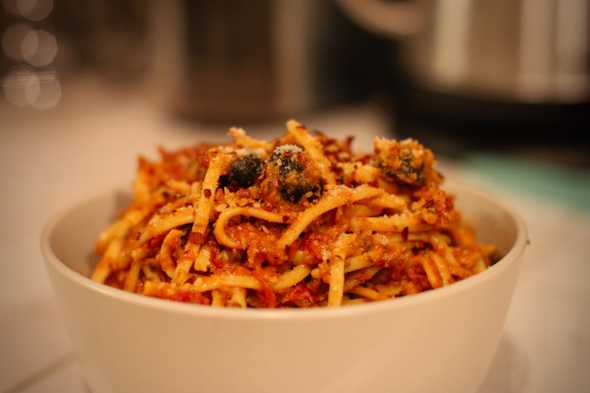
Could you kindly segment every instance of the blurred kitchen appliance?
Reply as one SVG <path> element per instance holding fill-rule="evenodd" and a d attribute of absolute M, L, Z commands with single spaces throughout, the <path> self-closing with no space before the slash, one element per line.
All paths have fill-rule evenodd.
<path fill-rule="evenodd" d="M 547 132 L 548 136 L 575 136 L 585 133 L 590 122 L 590 0 L 425 0 L 403 1 L 361 0 L 339 0 L 342 6 L 352 18 L 367 28 L 390 36 L 399 42 L 397 67 L 392 68 L 393 79 L 392 92 L 396 98 L 398 123 L 403 129 L 436 127 L 470 135 L 476 140 L 489 136 L 491 140 L 506 131 L 512 137 L 528 138 L 526 131 Z"/>
<path fill-rule="evenodd" d="M 368 72 L 369 66 L 364 60 L 370 54 L 384 57 L 384 49 L 375 50 L 377 46 L 386 44 L 385 40 L 380 41 L 351 22 L 333 2 L 306 0 L 291 1 L 287 0 L 224 0 L 220 1 L 183 1 L 180 13 L 184 18 L 183 56 L 178 95 L 174 105 L 181 115 L 199 120 L 220 122 L 280 118 L 363 95 L 369 90 L 376 73 Z"/>

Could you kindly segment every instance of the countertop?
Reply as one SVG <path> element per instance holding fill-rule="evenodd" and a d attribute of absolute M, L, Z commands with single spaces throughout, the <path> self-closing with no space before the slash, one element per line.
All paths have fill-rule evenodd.
<path fill-rule="evenodd" d="M 43 225 L 53 213 L 80 200 L 116 186 L 128 186 L 132 182 L 137 154 L 155 155 L 157 145 L 173 148 L 206 140 L 215 142 L 225 139 L 224 131 L 217 127 L 175 122 L 155 103 L 132 94 L 110 92 L 94 86 L 65 92 L 63 105 L 54 110 L 40 113 L 24 112 L 0 106 L 0 175 L 2 190 L 0 195 L 1 225 L 0 248 L 3 273 L 0 277 L 0 393 L 51 392 L 76 393 L 87 392 L 68 339 L 58 306 L 51 289 L 39 249 L 39 239 Z M 499 180 L 469 169 L 460 163 L 446 162 L 442 165 L 448 177 L 473 184 L 513 207 L 527 222 L 531 242 L 507 319 L 502 339 L 488 375 L 479 393 L 509 393 L 590 392 L 590 312 L 590 214 L 587 210 L 571 207 L 564 203 L 521 192 Z M 343 107 L 301 117 L 302 121 L 314 128 L 323 129 L 333 135 L 358 134 L 356 146 L 369 146 L 373 136 L 390 134 L 387 119 L 377 106 L 368 104 Z M 282 125 L 277 123 L 250 130 L 261 136 L 282 132 Z"/>

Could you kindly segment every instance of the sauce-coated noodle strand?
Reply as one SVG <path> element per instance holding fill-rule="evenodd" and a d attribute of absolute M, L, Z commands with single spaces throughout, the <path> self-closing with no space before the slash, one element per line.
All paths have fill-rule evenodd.
<path fill-rule="evenodd" d="M 322 176 L 326 181 L 328 185 L 332 185 L 336 184 L 335 177 L 331 169 L 331 163 L 325 156 L 320 142 L 307 132 L 306 128 L 300 123 L 294 120 L 289 120 L 287 123 L 287 127 L 289 134 L 293 136 L 297 142 L 299 144 L 304 147 L 305 150 L 317 164 Z"/>
<path fill-rule="evenodd" d="M 291 287 L 295 285 L 307 277 L 311 270 L 310 268 L 304 265 L 298 265 L 292 269 L 282 274 L 278 279 L 271 287 L 275 290 L 280 290 L 285 289 Z"/>
<path fill-rule="evenodd" d="M 267 152 L 272 150 L 272 144 L 268 142 L 261 140 L 255 139 L 247 135 L 245 131 L 241 128 L 233 127 L 229 131 L 229 135 L 234 138 L 235 142 L 238 147 L 241 147 L 253 149 L 262 149 Z"/>
<path fill-rule="evenodd" d="M 218 149 L 214 149 L 208 153 L 213 155 L 200 189 L 200 196 L 194 209 L 194 219 L 191 234 L 197 236 L 190 236 L 185 246 L 184 252 L 177 265 L 173 280 L 177 284 L 181 284 L 185 282 L 188 277 L 189 272 L 194 262 L 197 258 L 208 227 L 215 194 L 219 184 L 219 178 L 231 160 L 231 155 L 220 151 Z"/>
<path fill-rule="evenodd" d="M 225 227 L 229 220 L 237 216 L 246 216 L 253 217 L 275 223 L 283 223 L 285 216 L 280 214 L 270 212 L 260 209 L 248 207 L 238 207 L 234 208 L 229 208 L 224 210 L 216 220 L 214 234 L 218 242 L 221 244 L 231 248 L 240 248 L 239 243 L 230 237 L 225 231 Z"/>
<path fill-rule="evenodd" d="M 283 248 L 294 242 L 305 229 L 310 224 L 321 215 L 331 210 L 344 205 L 380 195 L 382 191 L 373 187 L 365 186 L 360 186 L 354 189 L 342 186 L 338 186 L 328 191 L 327 195 L 322 198 L 319 202 L 298 215 L 295 221 L 282 235 L 278 242 L 279 248 Z"/>
<path fill-rule="evenodd" d="M 356 234 L 341 234 L 336 241 L 332 253 L 332 259 L 330 263 L 330 273 L 328 297 L 328 306 L 333 307 L 340 306 L 342 301 L 344 290 L 344 268 L 346 256 L 350 251 L 356 238 Z"/>
<path fill-rule="evenodd" d="M 172 229 L 166 236 L 163 241 L 159 252 L 156 258 L 159 262 L 162 269 L 168 276 L 168 277 L 173 278 L 174 276 L 176 266 L 175 262 L 173 258 L 174 249 L 179 245 L 183 232 L 177 229 Z"/>
<path fill-rule="evenodd" d="M 385 298 L 376 291 L 376 290 L 359 286 L 356 287 L 347 291 L 347 293 L 351 293 L 374 301 L 383 299 Z"/>
<path fill-rule="evenodd" d="M 376 217 L 359 217 L 351 219 L 351 226 L 354 231 L 371 230 L 379 232 L 401 232 L 406 228 L 411 232 L 419 232 L 431 230 L 432 226 L 421 222 L 420 218 L 413 214 L 407 213 L 401 213 L 396 215 Z"/>

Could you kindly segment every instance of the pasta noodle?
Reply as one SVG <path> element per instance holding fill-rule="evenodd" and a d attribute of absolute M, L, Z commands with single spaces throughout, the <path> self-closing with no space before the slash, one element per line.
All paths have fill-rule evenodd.
<path fill-rule="evenodd" d="M 407 205 L 406 201 L 401 197 L 391 194 L 386 194 L 368 200 L 367 203 L 369 206 L 374 207 L 384 208 L 391 209 L 398 211 L 403 210 Z"/>
<path fill-rule="evenodd" d="M 147 296 L 219 307 L 336 307 L 400 297 L 449 285 L 485 270 L 491 264 L 494 247 L 477 242 L 473 231 L 455 210 L 453 197 L 441 188 L 442 178 L 436 170 L 433 153 L 414 140 L 399 141 L 376 138 L 372 155 L 355 155 L 350 149 L 350 139 L 339 141 L 320 133 L 313 133 L 297 121 L 289 120 L 285 135 L 271 141 L 256 140 L 237 127 L 228 131 L 234 142 L 221 146 L 201 145 L 172 152 L 161 150 L 162 160 L 152 162 L 140 157 L 137 177 L 133 185 L 133 200 L 127 210 L 98 237 L 96 249 L 100 258 L 91 277 L 94 281 Z"/>
<path fill-rule="evenodd" d="M 384 298 L 375 290 L 370 288 L 366 288 L 361 286 L 358 286 L 346 292 L 353 294 L 358 295 L 367 299 L 375 301 L 376 300 L 380 300 Z"/>
<path fill-rule="evenodd" d="M 206 173 L 201 189 L 201 194 L 197 205 L 194 210 L 194 218 L 192 232 L 195 233 L 204 234 L 208 226 L 213 203 L 212 199 L 217 189 L 219 178 L 230 158 L 225 153 L 218 153 L 213 158 Z"/>
<path fill-rule="evenodd" d="M 159 261 L 162 270 L 167 274 L 169 278 L 173 278 L 175 271 L 175 261 L 173 261 L 173 251 L 177 244 L 179 244 L 180 240 L 183 235 L 182 231 L 176 229 L 172 229 L 166 236 L 163 241 L 159 252 L 156 259 Z"/>
<path fill-rule="evenodd" d="M 246 296 L 246 290 L 245 288 L 237 287 L 233 287 L 231 290 L 231 296 L 227 303 L 229 307 L 234 307 L 245 308 L 247 307 Z"/>
<path fill-rule="evenodd" d="M 306 210 L 298 217 L 297 221 L 290 226 L 285 232 L 278 243 L 279 249 L 289 245 L 299 237 L 299 236 L 312 221 L 328 211 L 349 203 L 355 202 L 381 194 L 381 190 L 370 187 L 361 186 L 354 190 L 351 190 L 344 186 L 340 186 L 329 191 L 327 196 L 322 199 L 315 205 Z"/>
<path fill-rule="evenodd" d="M 291 287 L 295 285 L 304 279 L 310 272 L 310 268 L 306 266 L 302 265 L 298 265 L 292 269 L 282 274 L 278 279 L 271 287 L 275 290 L 280 290 L 285 289 Z"/>
<path fill-rule="evenodd" d="M 210 249 L 206 246 L 205 246 L 200 249 L 197 257 L 195 261 L 194 268 L 197 271 L 202 272 L 206 272 L 208 269 L 210 265 L 211 257 L 211 253 Z"/>
<path fill-rule="evenodd" d="M 424 231 L 430 229 L 428 225 L 421 222 L 421 220 L 415 215 L 406 213 L 403 213 L 391 216 L 371 217 L 359 217 L 351 220 L 351 225 L 354 230 L 371 230 L 379 232 L 400 232 L 406 229 L 412 232 Z"/>
<path fill-rule="evenodd" d="M 245 131 L 241 128 L 233 127 L 229 131 L 229 135 L 233 137 L 236 145 L 239 147 L 252 148 L 260 148 L 268 151 L 273 149 L 273 144 L 266 141 L 257 140 L 247 135 Z"/>
<path fill-rule="evenodd" d="M 235 208 L 228 208 L 221 213 L 216 222 L 214 233 L 217 241 L 221 244 L 231 248 L 238 248 L 239 244 L 225 233 L 225 226 L 230 219 L 237 216 L 249 216 L 275 223 L 280 223 L 284 222 L 283 215 L 270 212 L 260 209 L 241 207 Z"/>
<path fill-rule="evenodd" d="M 330 266 L 330 273 L 328 299 L 328 306 L 340 306 L 342 301 L 345 285 L 345 271 L 344 267 L 346 256 L 350 251 L 356 238 L 356 234 L 346 234 L 344 233 L 339 235 L 334 247 L 332 254 L 332 260 Z"/>
<path fill-rule="evenodd" d="M 140 243 L 144 243 L 156 236 L 167 232 L 174 228 L 193 222 L 194 210 L 191 208 L 183 208 L 172 214 L 165 216 L 155 215 L 149 222 L 145 230 L 141 235 L 140 240 L 139 238 Z"/>
<path fill-rule="evenodd" d="M 293 136 L 298 143 L 303 147 L 309 155 L 311 159 L 317 163 L 321 174 L 328 184 L 332 185 L 336 183 L 334 173 L 330 170 L 331 164 L 329 160 L 324 155 L 322 146 L 318 140 L 309 134 L 303 125 L 294 120 L 289 120 L 287 123 L 287 127 L 289 134 Z"/>

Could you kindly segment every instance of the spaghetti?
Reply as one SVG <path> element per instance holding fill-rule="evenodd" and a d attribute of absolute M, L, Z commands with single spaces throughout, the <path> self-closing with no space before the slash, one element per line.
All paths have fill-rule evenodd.
<path fill-rule="evenodd" d="M 161 150 L 161 160 L 152 162 L 141 157 L 133 191 L 133 201 L 117 220 L 101 234 L 97 242 L 97 251 L 101 258 L 92 276 L 94 281 L 143 295 L 221 307 L 335 307 L 399 297 L 449 285 L 484 270 L 490 265 L 494 247 L 477 243 L 474 232 L 462 219 L 454 207 L 454 197 L 441 189 L 442 177 L 436 170 L 433 152 L 412 139 L 399 141 L 376 138 L 372 155 L 352 153 L 352 137 L 340 142 L 319 132 L 312 133 L 300 123 L 290 119 L 285 135 L 272 141 L 256 140 L 238 128 L 229 129 L 233 142 L 220 146 L 201 145 L 172 152 Z"/>

